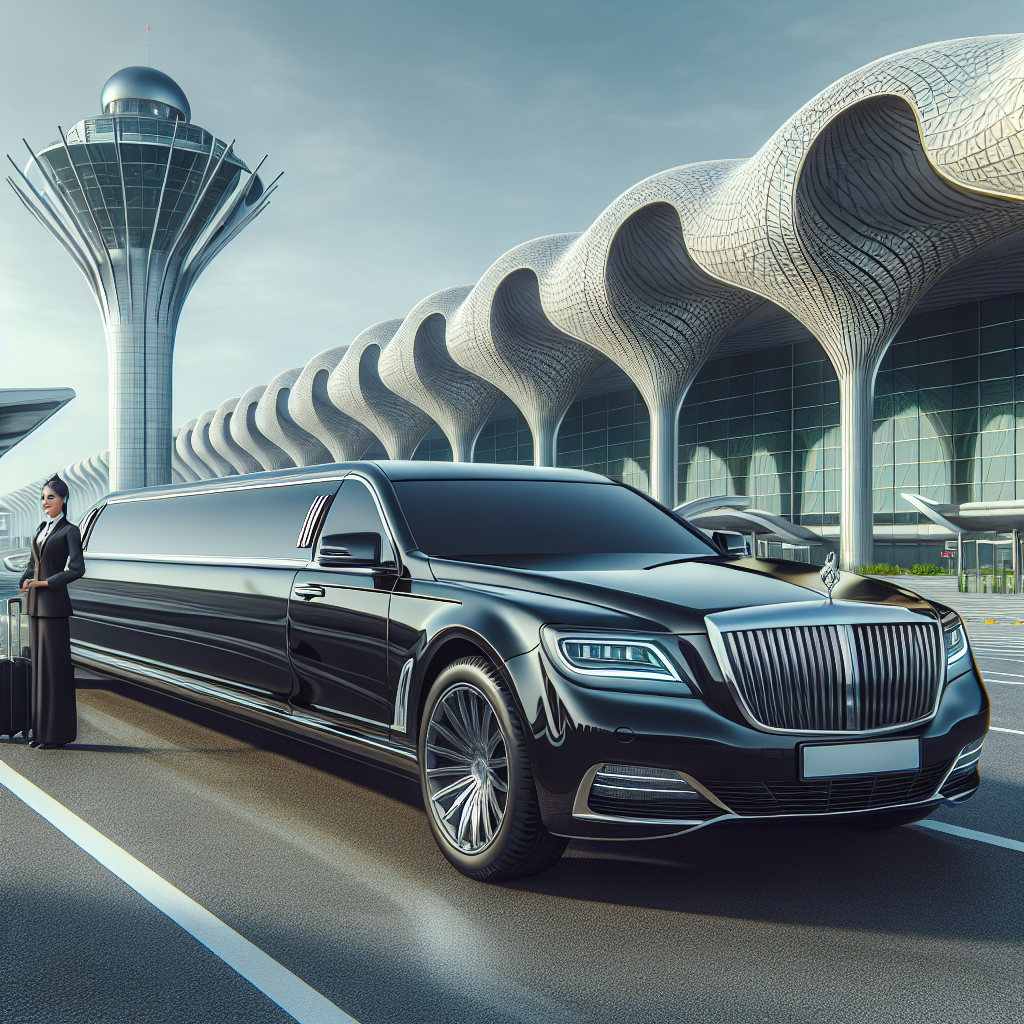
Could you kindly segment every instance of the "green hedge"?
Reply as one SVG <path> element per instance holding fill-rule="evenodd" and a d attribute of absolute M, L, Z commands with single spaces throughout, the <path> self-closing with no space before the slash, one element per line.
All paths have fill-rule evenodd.
<path fill-rule="evenodd" d="M 947 574 L 943 568 L 929 563 L 917 563 L 909 570 L 904 567 L 883 563 L 860 567 L 859 573 L 867 575 L 886 575 L 890 576 L 903 575 L 934 576 Z"/>

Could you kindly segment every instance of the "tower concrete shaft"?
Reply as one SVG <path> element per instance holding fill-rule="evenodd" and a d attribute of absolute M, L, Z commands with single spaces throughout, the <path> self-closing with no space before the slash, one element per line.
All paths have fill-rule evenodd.
<path fill-rule="evenodd" d="M 264 191 L 257 169 L 251 172 L 228 144 L 188 121 L 188 101 L 170 78 L 147 68 L 127 68 L 111 77 L 103 91 L 104 114 L 85 119 L 37 153 L 31 149 L 28 166 L 7 179 L 27 208 L 64 248 L 88 282 L 100 312 L 107 343 L 109 375 L 110 487 L 117 490 L 171 482 L 172 365 L 176 327 L 185 299 L 200 274 L 227 243 L 264 209 L 277 181 Z"/>

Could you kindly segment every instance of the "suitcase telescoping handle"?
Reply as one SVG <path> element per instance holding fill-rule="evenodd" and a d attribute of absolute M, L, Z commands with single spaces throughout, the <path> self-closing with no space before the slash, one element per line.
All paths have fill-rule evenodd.
<path fill-rule="evenodd" d="M 8 649 L 7 656 L 11 658 L 21 657 L 23 653 L 22 630 L 23 600 L 19 597 L 7 599 L 7 645 Z M 14 632 L 15 618 L 17 622 L 17 644 L 15 647 Z M 14 615 L 13 606 L 17 606 L 17 616 Z"/>

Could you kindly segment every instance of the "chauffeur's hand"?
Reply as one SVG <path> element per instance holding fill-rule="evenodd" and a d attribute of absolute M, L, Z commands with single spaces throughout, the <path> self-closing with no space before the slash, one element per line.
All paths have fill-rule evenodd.
<path fill-rule="evenodd" d="M 48 582 L 44 580 L 30 580 L 25 582 L 20 590 L 23 592 L 27 589 L 33 587 L 48 587 Z"/>

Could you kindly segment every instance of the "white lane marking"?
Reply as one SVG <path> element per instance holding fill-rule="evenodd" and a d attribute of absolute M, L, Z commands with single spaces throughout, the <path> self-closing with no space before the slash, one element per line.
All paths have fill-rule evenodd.
<path fill-rule="evenodd" d="M 1024 731 L 1012 729 L 990 726 L 990 731 L 996 731 L 1008 733 L 1012 733 L 1020 735 L 1024 735 Z"/>
<path fill-rule="evenodd" d="M 64 834 L 82 849 L 174 921 L 301 1024 L 359 1024 L 353 1018 L 214 915 L 125 851 L 0 759 L 0 783 Z"/>
<path fill-rule="evenodd" d="M 983 674 L 983 680 L 1003 685 L 1024 685 L 1024 679 L 1018 680 L 991 678 L 993 674 L 992 673 Z"/>
<path fill-rule="evenodd" d="M 976 841 L 1021 852 L 1024 852 L 1024 842 L 969 829 L 939 821 L 927 820 L 916 823 L 919 827 L 929 828 L 933 830 Z"/>

